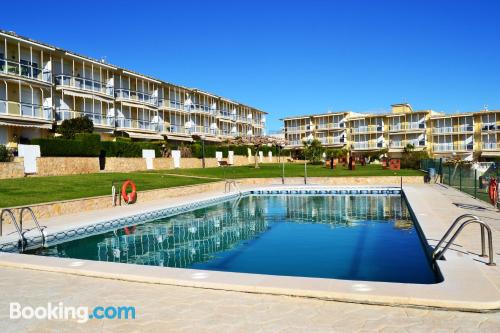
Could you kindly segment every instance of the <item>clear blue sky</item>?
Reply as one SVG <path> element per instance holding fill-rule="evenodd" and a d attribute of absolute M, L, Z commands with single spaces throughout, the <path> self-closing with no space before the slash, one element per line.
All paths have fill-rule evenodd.
<path fill-rule="evenodd" d="M 323 112 L 330 110 L 349 110 L 361 112 L 381 112 L 389 109 L 391 103 L 408 102 L 416 108 L 428 108 L 448 112 L 480 110 L 486 104 L 491 109 L 500 107 L 500 1 L 469 0 L 439 1 L 414 0 L 370 1 L 274 1 L 270 0 L 222 1 L 129 1 L 111 2 L 87 0 L 83 1 L 7 1 L 1 4 L 0 28 L 14 31 L 20 34 L 86 55 L 98 58 L 105 56 L 111 63 L 179 84 L 202 89 L 269 111 L 268 130 L 280 129 L 279 118 L 292 115 Z"/>

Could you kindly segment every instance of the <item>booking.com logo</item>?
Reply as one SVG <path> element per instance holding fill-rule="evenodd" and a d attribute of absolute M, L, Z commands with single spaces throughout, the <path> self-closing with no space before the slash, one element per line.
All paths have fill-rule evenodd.
<path fill-rule="evenodd" d="M 73 307 L 75 306 L 66 306 L 61 302 L 54 306 L 50 301 L 46 306 L 31 307 L 33 306 L 21 306 L 21 304 L 13 301 L 10 305 L 10 319 L 27 319 L 50 320 L 75 320 L 79 323 L 84 323 L 92 319 L 102 320 L 103 319 L 135 319 L 136 315 L 135 307 L 131 306 L 95 306 L 93 309 L 85 306 Z"/>

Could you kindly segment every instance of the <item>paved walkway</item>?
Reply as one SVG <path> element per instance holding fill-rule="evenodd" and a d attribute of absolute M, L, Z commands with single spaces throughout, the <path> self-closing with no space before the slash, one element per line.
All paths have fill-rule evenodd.
<path fill-rule="evenodd" d="M 0 332 L 191 332 L 388 332 L 498 332 L 500 328 L 500 313 L 481 314 L 353 304 L 282 296 L 274 296 L 243 293 L 125 282 L 15 269 L 0 269 L 0 288 L 2 295 L 0 302 Z M 136 306 L 136 320 L 92 320 L 83 324 L 59 321 L 11 320 L 7 318 L 9 301 L 17 301 L 23 305 L 38 306 L 51 302 L 74 306 L 121 305 Z M 30 282 L 19 283 L 26 280 L 29 274 Z"/>
<path fill-rule="evenodd" d="M 18 269 L 0 267 L 0 332 L 203 332 L 416 332 L 500 332 L 500 313 L 470 313 L 409 308 L 366 305 L 282 296 L 275 296 L 128 282 Z M 27 320 L 8 320 L 9 302 L 15 301 L 23 305 L 36 306 L 62 302 L 66 305 L 94 307 L 100 305 L 135 306 L 137 313 L 136 320 L 92 320 L 84 324 L 74 322 Z M 469 210 L 487 220 L 495 230 L 495 240 L 500 234 L 500 215 L 485 203 L 481 203 L 460 192 L 437 185 L 421 185 L 434 187 L 436 195 L 447 201 L 447 206 L 437 208 L 455 214 Z M 471 229 L 463 238 L 468 250 L 477 250 L 479 237 Z M 497 272 L 478 262 L 486 272 Z M 494 273 L 490 278 L 495 281 L 498 275 Z M 500 246 L 497 240 L 497 254 Z M 465 210 L 463 204 L 469 205 Z"/>

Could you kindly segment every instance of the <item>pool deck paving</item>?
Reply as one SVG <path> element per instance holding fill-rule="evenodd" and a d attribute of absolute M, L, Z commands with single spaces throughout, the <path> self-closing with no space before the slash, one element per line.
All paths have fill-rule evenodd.
<path fill-rule="evenodd" d="M 263 294 L 125 281 L 27 269 L 0 264 L 2 296 L 0 300 L 0 332 L 89 331 L 122 331 L 179 332 L 188 331 L 211 332 L 271 332 L 323 332 L 327 331 L 340 332 L 457 332 L 500 331 L 500 312 L 477 313 L 397 306 L 385 306 L 332 301 L 328 300 Z M 403 186 L 430 245 L 435 245 L 455 217 L 465 213 L 473 213 L 492 226 L 495 249 L 495 261 L 500 261 L 500 213 L 487 204 L 447 186 L 434 184 Z M 121 305 L 137 306 L 137 320 L 93 320 L 83 324 L 73 322 L 8 319 L 8 303 L 14 301 L 33 306 L 61 302 L 74 306 Z M 464 277 L 462 283 L 452 286 L 458 290 L 490 294 L 494 302 L 500 290 L 500 265 L 492 267 L 485 265 L 486 259 L 476 255 L 480 249 L 479 227 L 471 226 L 465 230 L 447 256 L 447 261 L 439 264 L 444 274 L 448 272 L 450 264 L 467 262 L 467 269 L 476 275 Z M 57 217 L 42 223 L 60 228 L 97 218 L 102 219 L 119 214 L 126 215 L 146 209 L 165 207 L 165 202 L 151 202 L 114 209 Z M 217 193 L 200 193 L 182 199 L 186 201 L 207 198 Z"/>

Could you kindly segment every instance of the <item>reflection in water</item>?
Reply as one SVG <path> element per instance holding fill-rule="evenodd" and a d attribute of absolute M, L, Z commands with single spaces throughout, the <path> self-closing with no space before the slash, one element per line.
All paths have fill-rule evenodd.
<path fill-rule="evenodd" d="M 413 226 L 407 209 L 400 196 L 250 196 L 141 225 L 62 244 L 43 250 L 41 254 L 63 257 L 79 258 L 96 260 L 183 268 L 215 259 L 215 254 L 229 250 L 257 238 L 275 223 L 295 223 L 324 224 L 331 228 L 351 228 L 366 222 L 393 223 L 393 227 L 403 230 L 412 230 Z"/>

